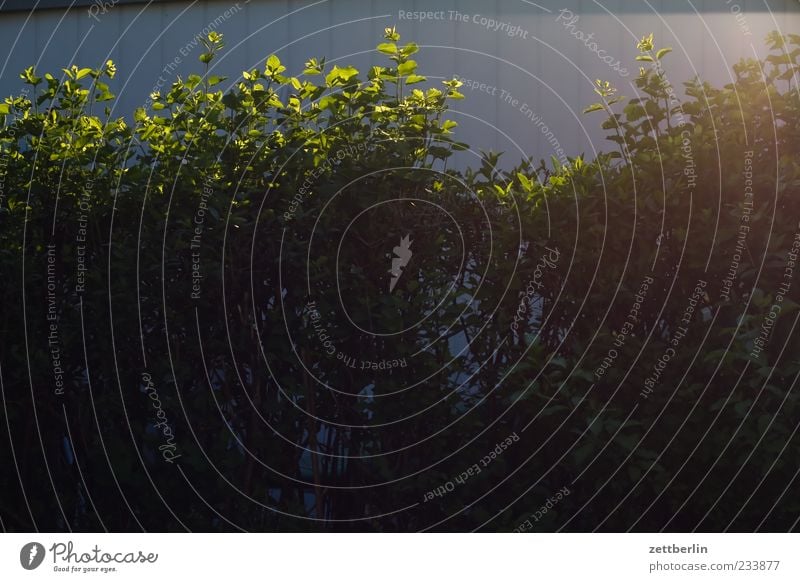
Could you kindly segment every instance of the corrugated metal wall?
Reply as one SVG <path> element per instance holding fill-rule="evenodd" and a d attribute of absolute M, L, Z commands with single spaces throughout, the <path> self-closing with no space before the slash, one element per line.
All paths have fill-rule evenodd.
<path fill-rule="evenodd" d="M 327 56 L 330 62 L 347 62 L 363 67 L 384 61 L 373 50 L 385 26 L 395 24 L 405 40 L 416 40 L 423 48 L 418 58 L 423 73 L 431 80 L 455 75 L 486 84 L 486 89 L 465 90 L 468 99 L 458 104 L 459 136 L 477 148 L 507 151 L 514 160 L 525 154 L 549 157 L 558 143 L 569 155 L 604 146 L 597 128 L 600 118 L 582 115 L 580 110 L 593 100 L 592 79 L 601 78 L 613 81 L 624 95 L 634 95 L 636 39 L 653 31 L 659 44 L 675 47 L 667 62 L 669 75 L 676 87 L 694 73 L 718 83 L 730 78 L 731 65 L 740 58 L 765 54 L 764 37 L 771 29 L 800 33 L 800 5 L 797 1 L 731 0 L 574 0 L 533 2 L 525 0 L 320 0 L 315 2 L 280 0 L 203 1 L 111 6 L 114 0 L 107 0 L 107 12 L 77 9 L 0 14 L 0 35 L 4 57 L 0 71 L 0 88 L 5 95 L 19 88 L 18 71 L 34 62 L 42 73 L 69 65 L 96 66 L 109 57 L 117 62 L 120 80 L 117 112 L 127 115 L 144 101 L 161 76 L 170 81 L 177 74 L 202 71 L 195 36 L 210 25 L 225 34 L 227 46 L 214 68 L 234 80 L 242 69 L 262 66 L 265 56 L 276 52 L 293 72 L 298 72 L 308 56 Z M 632 73 L 626 77 L 601 61 L 595 50 L 619 60 Z M 439 19 L 422 21 L 407 18 L 407 11 L 440 11 Z M 483 17 L 507 24 L 495 31 L 488 28 Z M 570 28 L 565 27 L 567 14 L 565 9 L 580 17 Z M 578 31 L 593 37 L 596 47 L 576 38 Z"/>

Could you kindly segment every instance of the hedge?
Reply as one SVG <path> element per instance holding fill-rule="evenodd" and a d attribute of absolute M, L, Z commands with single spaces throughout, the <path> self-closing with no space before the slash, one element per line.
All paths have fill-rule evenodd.
<path fill-rule="evenodd" d="M 291 77 L 276 56 L 232 82 L 210 74 L 209 65 L 224 45 L 221 34 L 205 37 L 204 73 L 177 80 L 128 120 L 109 114 L 114 67 L 65 69 L 61 78 L 27 69 L 21 76 L 29 88 L 0 105 L 0 252 L 3 316 L 0 326 L 4 467 L 2 521 L 7 530 L 419 530 L 516 530 L 537 510 L 534 530 L 720 530 L 789 529 L 800 510 L 796 497 L 783 495 L 798 470 L 797 448 L 797 253 L 800 246 L 798 94 L 796 90 L 800 36 L 771 34 L 769 58 L 736 64 L 733 82 L 718 89 L 696 78 L 679 89 L 670 80 L 652 35 L 641 40 L 636 98 L 628 99 L 600 79 L 586 115 L 603 115 L 611 148 L 597 157 L 507 164 L 498 153 L 485 153 L 478 167 L 458 171 L 448 162 L 469 145 L 458 142 L 447 107 L 462 96 L 457 79 L 434 87 L 419 71 L 417 47 L 389 28 L 378 50 L 388 62 L 367 72 L 310 58 L 301 74 Z M 545 501 L 566 488 L 569 492 L 544 512 Z"/>

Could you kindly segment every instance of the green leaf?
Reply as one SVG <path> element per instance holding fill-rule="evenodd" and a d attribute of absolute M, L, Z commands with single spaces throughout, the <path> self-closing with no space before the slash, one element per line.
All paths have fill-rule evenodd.
<path fill-rule="evenodd" d="M 590 113 L 596 111 L 603 110 L 604 106 L 600 103 L 596 103 L 591 105 L 583 110 L 583 113 Z"/>
<path fill-rule="evenodd" d="M 533 184 L 531 180 L 526 176 L 520 172 L 518 172 L 517 177 L 526 192 L 533 192 Z"/>
<path fill-rule="evenodd" d="M 665 47 L 657 51 L 656 55 L 656 59 L 659 60 L 664 56 L 669 53 L 672 52 L 673 49 L 669 47 Z"/>
<path fill-rule="evenodd" d="M 393 55 L 397 54 L 397 47 L 395 43 L 392 42 L 388 43 L 382 43 L 377 46 L 377 50 L 382 53 L 389 55 Z"/>
<path fill-rule="evenodd" d="M 409 60 L 405 62 L 398 65 L 398 74 L 402 76 L 406 76 L 413 73 L 416 69 L 418 65 L 416 61 L 412 60 Z"/>
<path fill-rule="evenodd" d="M 272 54 L 267 58 L 265 66 L 266 66 L 267 70 L 276 73 L 284 71 L 286 69 L 282 65 L 280 59 L 276 55 Z"/>
<path fill-rule="evenodd" d="M 334 66 L 330 73 L 326 77 L 326 82 L 330 87 L 340 82 L 345 83 L 354 77 L 358 75 L 358 70 L 353 67 L 347 67 L 341 68 Z"/>
<path fill-rule="evenodd" d="M 388 40 L 395 41 L 395 42 L 399 40 L 401 36 L 397 33 L 395 25 L 391 27 L 386 27 L 384 30 L 384 37 Z"/>
<path fill-rule="evenodd" d="M 428 149 L 428 153 L 435 158 L 441 159 L 445 159 L 451 155 L 451 152 L 449 148 L 438 146 L 433 146 Z"/>
<path fill-rule="evenodd" d="M 646 115 L 646 110 L 641 105 L 635 104 L 630 104 L 625 107 L 624 111 L 629 121 L 636 121 L 640 119 Z"/>
<path fill-rule="evenodd" d="M 635 59 L 638 61 L 651 62 L 653 62 L 653 58 L 651 56 L 647 55 L 637 55 Z"/>
<path fill-rule="evenodd" d="M 446 131 L 447 131 L 458 126 L 458 123 L 452 120 L 446 120 L 442 123 L 441 128 Z"/>
<path fill-rule="evenodd" d="M 405 57 L 407 57 L 418 52 L 419 48 L 416 43 L 411 42 L 406 45 L 401 49 L 400 53 Z"/>
<path fill-rule="evenodd" d="M 426 81 L 427 79 L 426 77 L 414 74 L 411 74 L 406 77 L 405 82 L 408 85 Z"/>
<path fill-rule="evenodd" d="M 36 76 L 34 73 L 34 67 L 32 66 L 27 68 L 20 74 L 20 78 L 21 78 L 28 84 L 35 86 L 41 82 L 41 78 Z"/>

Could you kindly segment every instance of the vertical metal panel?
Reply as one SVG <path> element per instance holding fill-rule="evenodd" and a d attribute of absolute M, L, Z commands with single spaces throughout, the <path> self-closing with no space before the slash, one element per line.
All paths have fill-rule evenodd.
<path fill-rule="evenodd" d="M 35 32 L 35 20 L 24 13 L 13 13 L 0 16 L 0 36 L 3 40 L 2 61 L 0 68 L 0 80 L 3 87 L 16 86 L 19 72 L 34 62 L 34 56 L 39 52 Z"/>
<path fill-rule="evenodd" d="M 289 19 L 287 15 L 290 11 L 290 2 L 283 0 L 272 2 L 250 2 L 245 5 L 245 12 L 243 18 L 245 33 L 243 37 L 244 44 L 236 50 L 244 48 L 245 54 L 246 68 L 250 69 L 263 66 L 265 60 L 270 54 L 277 53 L 282 57 L 286 57 L 291 36 L 291 32 L 289 28 Z M 238 39 L 231 38 L 234 44 L 239 43 Z"/>
<path fill-rule="evenodd" d="M 61 68 L 70 66 L 74 62 L 80 41 L 78 34 L 78 19 L 72 14 L 64 14 L 58 11 L 47 11 L 41 15 L 37 15 L 33 21 L 33 29 L 35 34 L 37 50 L 36 55 L 30 55 L 39 61 L 39 68 L 52 70 L 54 74 L 61 71 Z"/>

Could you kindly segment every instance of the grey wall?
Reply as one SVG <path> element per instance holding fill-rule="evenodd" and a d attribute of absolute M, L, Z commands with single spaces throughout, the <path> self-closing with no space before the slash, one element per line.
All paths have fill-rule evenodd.
<path fill-rule="evenodd" d="M 569 155 L 606 146 L 596 128 L 601 118 L 581 115 L 581 109 L 593 101 L 592 80 L 599 77 L 614 82 L 624 95 L 634 95 L 636 41 L 641 35 L 654 31 L 658 43 L 675 47 L 667 62 L 669 75 L 676 87 L 695 73 L 721 84 L 730 79 L 732 64 L 740 58 L 765 54 L 764 37 L 771 29 L 800 33 L 800 3 L 796 1 L 714 0 L 575 1 L 477 0 L 321 0 L 316 2 L 280 0 L 210 1 L 114 5 L 108 0 L 105 14 L 95 8 L 93 19 L 86 7 L 0 14 L 1 59 L 0 86 L 3 95 L 19 89 L 18 71 L 35 62 L 39 71 L 58 71 L 67 65 L 97 66 L 109 57 L 118 64 L 119 75 L 117 112 L 127 115 L 143 102 L 161 75 L 171 78 L 176 74 L 201 71 L 199 46 L 185 49 L 202 30 L 217 19 L 217 30 L 225 34 L 227 47 L 215 65 L 217 74 L 230 75 L 232 82 L 242 69 L 263 66 L 264 58 L 275 51 L 293 72 L 298 72 L 308 56 L 322 56 L 364 67 L 384 61 L 373 50 L 385 26 L 396 24 L 405 40 L 414 40 L 423 47 L 418 59 L 430 80 L 458 75 L 498 89 L 466 90 L 467 99 L 457 105 L 458 136 L 478 148 L 507 151 L 514 160 L 525 154 L 551 156 L 554 138 Z M 614 71 L 556 20 L 560 9 L 568 9 L 581 17 L 572 30 L 594 35 L 598 48 L 619 60 L 631 73 L 626 77 Z M 472 19 L 477 14 L 518 28 L 518 35 L 510 36 L 502 30 L 492 31 Z M 444 20 L 419 21 L 401 18 L 400 11 L 444 11 Z M 515 105 L 500 98 L 502 89 L 519 101 Z M 467 15 L 467 23 L 450 18 L 453 10 Z M 523 104 L 537 115 L 538 124 L 523 113 Z M 177 68 L 166 76 L 161 71 L 172 62 Z M 541 123 L 554 131 L 549 139 L 543 133 Z"/>

